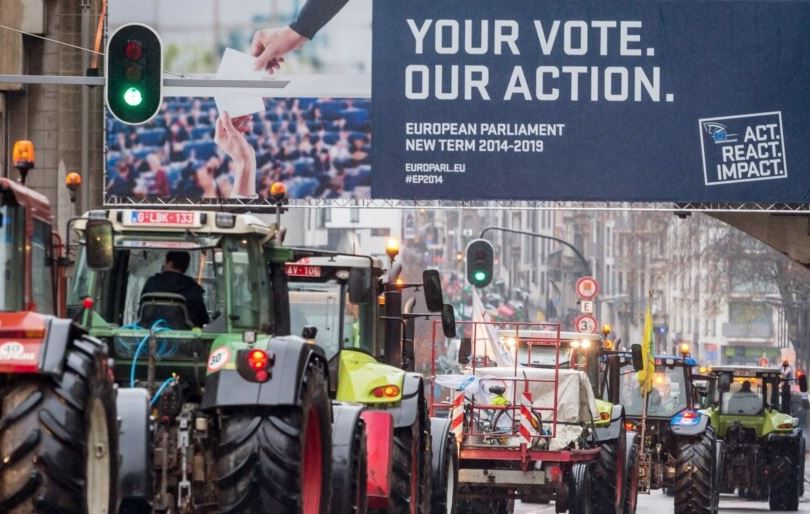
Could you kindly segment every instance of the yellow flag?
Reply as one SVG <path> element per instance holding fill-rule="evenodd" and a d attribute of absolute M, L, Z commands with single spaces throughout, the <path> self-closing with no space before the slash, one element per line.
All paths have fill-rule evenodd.
<path fill-rule="evenodd" d="M 644 367 L 637 375 L 642 395 L 648 394 L 652 389 L 655 370 L 653 339 L 652 314 L 651 309 L 652 298 L 651 294 L 646 305 L 642 341 L 642 352 Z"/>

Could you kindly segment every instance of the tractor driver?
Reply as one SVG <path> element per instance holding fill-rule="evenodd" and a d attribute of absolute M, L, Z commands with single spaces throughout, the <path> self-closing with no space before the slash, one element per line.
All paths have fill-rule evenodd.
<path fill-rule="evenodd" d="M 751 389 L 751 380 L 743 381 L 740 389 L 732 394 L 728 401 L 728 408 L 729 412 L 743 414 L 754 414 L 759 411 L 760 403 L 760 398 L 758 394 Z"/>
<path fill-rule="evenodd" d="M 141 296 L 150 293 L 172 293 L 182 295 L 185 299 L 189 318 L 195 327 L 201 327 L 210 322 L 203 296 L 204 292 L 202 287 L 190 277 L 185 275 L 190 263 L 190 253 L 181 251 L 170 251 L 166 255 L 162 271 L 149 278 L 141 291 Z"/>

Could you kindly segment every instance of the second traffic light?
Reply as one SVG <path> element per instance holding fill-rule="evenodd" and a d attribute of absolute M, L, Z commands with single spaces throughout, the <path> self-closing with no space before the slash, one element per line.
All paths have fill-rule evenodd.
<path fill-rule="evenodd" d="M 494 264 L 494 250 L 492 245 L 489 241 L 482 239 L 476 239 L 469 243 L 466 250 L 466 273 L 469 283 L 477 287 L 482 288 L 490 284 L 493 278 Z"/>
<path fill-rule="evenodd" d="M 105 56 L 105 96 L 107 107 L 113 116 L 126 124 L 135 125 L 144 123 L 156 115 L 162 102 L 163 68 L 162 43 L 157 33 L 151 28 L 143 24 L 131 23 L 120 27 L 110 36 Z"/>

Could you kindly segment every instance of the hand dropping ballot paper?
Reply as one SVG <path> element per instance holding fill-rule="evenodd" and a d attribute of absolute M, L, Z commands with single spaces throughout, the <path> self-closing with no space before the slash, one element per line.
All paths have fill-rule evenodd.
<path fill-rule="evenodd" d="M 216 79 L 235 80 L 270 80 L 266 70 L 255 70 L 255 57 L 243 52 L 228 48 L 223 55 L 216 75 Z M 252 90 L 246 89 L 244 93 L 223 93 L 215 95 L 216 106 L 219 113 L 228 112 L 232 118 L 252 114 L 258 112 L 263 112 L 265 108 L 262 96 Z"/>

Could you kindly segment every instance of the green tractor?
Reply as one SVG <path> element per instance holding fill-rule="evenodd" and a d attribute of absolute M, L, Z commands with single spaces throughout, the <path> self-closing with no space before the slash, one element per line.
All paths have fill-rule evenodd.
<path fill-rule="evenodd" d="M 723 492 L 733 492 L 736 488 L 742 497 L 758 500 L 768 499 L 771 510 L 798 511 L 799 498 L 803 494 L 805 443 L 798 419 L 790 416 L 791 382 L 797 382 L 802 393 L 807 391 L 807 378 L 801 373 L 797 378 L 783 377 L 780 368 L 740 366 L 717 366 L 709 369 L 708 407 L 704 412 L 710 417 L 720 439 L 720 487 Z"/>
<path fill-rule="evenodd" d="M 688 349 L 679 356 L 654 356 L 655 369 L 652 392 L 645 396 L 640 395 L 637 373 L 643 366 L 640 345 L 633 345 L 632 352 L 617 351 L 606 354 L 603 358 L 606 380 L 603 384 L 602 397 L 623 404 L 627 417 L 627 428 L 638 435 L 638 463 L 637 468 L 639 493 L 648 494 L 650 490 L 663 489 L 674 498 L 674 514 L 714 514 L 718 511 L 719 493 L 716 469 L 719 449 L 713 423 L 708 415 L 696 410 L 696 393 L 693 387 L 692 370 L 697 361 L 688 356 Z"/>
<path fill-rule="evenodd" d="M 205 512 L 252 514 L 271 512 L 322 514 L 330 512 L 331 488 L 332 415 L 328 389 L 327 359 L 322 349 L 290 334 L 288 295 L 284 265 L 293 255 L 279 243 L 279 230 L 252 215 L 218 212 L 129 209 L 94 210 L 69 224 L 80 240 L 68 302 L 68 313 L 94 336 L 106 342 L 114 359 L 121 446 L 118 486 L 122 504 L 120 514 L 156 512 L 178 514 Z"/>
<path fill-rule="evenodd" d="M 329 359 L 330 389 L 333 398 L 350 408 L 354 405 L 363 406 L 351 415 L 361 418 L 367 431 L 368 477 L 366 492 L 369 507 L 376 512 L 423 514 L 454 511 L 453 500 L 456 479 L 455 440 L 450 433 L 448 420 L 429 418 L 423 376 L 413 372 L 413 324 L 412 301 L 402 303 L 402 289 L 416 284 L 397 284 L 401 267 L 396 263 L 386 273 L 380 262 L 367 256 L 349 255 L 310 249 L 294 249 L 294 258 L 286 267 L 288 279 L 292 329 L 308 333 Z M 357 463 L 341 472 L 335 467 L 334 509 L 338 512 L 361 512 L 364 507 L 356 504 L 358 480 L 344 480 L 336 475 L 345 473 L 350 477 L 358 477 Z M 423 318 L 445 308 L 445 320 L 453 312 L 443 305 L 440 279 L 437 270 L 424 273 L 425 300 L 431 313 L 418 314 Z M 355 484 L 351 489 L 339 484 Z M 335 437 L 340 437 L 341 430 L 335 430 Z"/>

